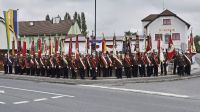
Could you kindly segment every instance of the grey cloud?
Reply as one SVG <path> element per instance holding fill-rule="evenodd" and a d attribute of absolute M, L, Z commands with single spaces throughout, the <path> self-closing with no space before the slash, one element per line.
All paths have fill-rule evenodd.
<path fill-rule="evenodd" d="M 131 29 L 142 29 L 141 21 L 144 17 L 152 13 L 158 13 L 162 12 L 163 4 L 162 0 L 97 0 L 97 35 L 101 35 L 103 31 L 106 35 L 113 35 L 114 31 L 118 35 L 123 35 L 124 32 Z M 90 32 L 94 29 L 94 0 L 0 0 L 0 7 L 1 7 L 0 11 L 10 8 L 16 9 L 20 9 L 19 14 L 19 20 L 41 20 L 45 18 L 46 14 L 48 14 L 53 17 L 59 14 L 62 18 L 67 10 L 72 16 L 75 11 L 80 12 L 85 12 L 88 25 Z M 199 8 L 200 0 L 165 0 L 165 7 L 172 11 L 182 18 L 189 22 L 193 27 L 195 34 L 199 34 L 200 27 L 200 23 L 198 22 L 196 18 L 200 18 L 200 6 Z"/>

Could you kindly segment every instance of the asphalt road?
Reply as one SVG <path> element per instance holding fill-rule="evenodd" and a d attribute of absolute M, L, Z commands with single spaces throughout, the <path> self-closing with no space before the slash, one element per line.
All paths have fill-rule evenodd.
<path fill-rule="evenodd" d="M 0 91 L 5 91 L 0 94 L 0 112 L 198 112 L 200 109 L 200 77 L 195 79 L 184 80 L 168 82 L 146 83 L 133 84 L 117 85 L 100 85 L 96 86 L 92 85 L 68 85 L 48 83 L 43 83 L 27 81 L 17 80 L 4 79 L 0 79 Z"/>

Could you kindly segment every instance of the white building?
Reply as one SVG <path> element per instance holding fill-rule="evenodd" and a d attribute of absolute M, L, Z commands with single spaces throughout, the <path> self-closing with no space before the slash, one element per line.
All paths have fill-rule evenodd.
<path fill-rule="evenodd" d="M 176 49 L 181 49 L 181 43 L 183 46 L 183 44 L 187 45 L 188 41 L 187 43 L 188 40 L 190 24 L 185 21 L 172 12 L 168 10 L 164 10 L 162 13 L 158 14 L 151 14 L 143 19 L 142 21 L 143 27 L 143 31 L 145 35 L 149 35 L 150 34 L 152 38 L 152 49 L 157 49 L 157 40 L 159 36 L 161 37 L 163 48 L 168 48 L 168 39 L 171 34 L 172 38 L 172 39 L 174 43 Z"/>

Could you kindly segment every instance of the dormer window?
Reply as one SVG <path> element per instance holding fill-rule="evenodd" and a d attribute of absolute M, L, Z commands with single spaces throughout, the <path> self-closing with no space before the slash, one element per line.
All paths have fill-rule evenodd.
<path fill-rule="evenodd" d="M 171 19 L 163 19 L 163 25 L 171 25 Z"/>
<path fill-rule="evenodd" d="M 29 21 L 29 26 L 34 26 L 34 22 L 32 20 L 30 23 Z"/>

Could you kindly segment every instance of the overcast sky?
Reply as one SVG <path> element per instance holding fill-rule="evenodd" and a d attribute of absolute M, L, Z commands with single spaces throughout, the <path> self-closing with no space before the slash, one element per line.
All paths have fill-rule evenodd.
<path fill-rule="evenodd" d="M 97 34 L 100 35 L 105 34 L 105 36 L 110 36 L 114 34 L 114 32 L 118 35 L 123 35 L 125 31 L 141 31 L 142 27 L 141 20 L 150 14 L 155 14 L 163 12 L 163 0 L 97 0 Z M 51 18 L 59 15 L 63 18 L 66 12 L 69 12 L 73 16 L 74 11 L 81 12 L 85 12 L 86 16 L 86 21 L 88 25 L 88 30 L 91 32 L 94 28 L 94 0 L 0 0 L 0 16 L 2 16 L 2 10 L 8 10 L 9 8 L 14 9 L 19 9 L 19 20 L 21 21 L 44 20 L 46 15 L 49 14 Z M 180 17 L 192 25 L 192 30 L 193 28 L 194 35 L 200 34 L 200 0 L 165 0 L 164 4 L 165 7 L 175 13 Z"/>

